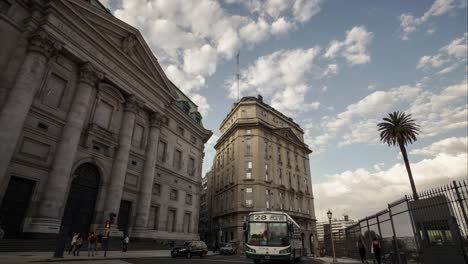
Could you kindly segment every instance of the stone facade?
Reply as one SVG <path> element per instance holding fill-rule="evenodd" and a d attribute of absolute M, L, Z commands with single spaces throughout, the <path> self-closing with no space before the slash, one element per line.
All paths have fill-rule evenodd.
<path fill-rule="evenodd" d="M 45 237 L 56 236 L 62 225 L 69 232 L 83 232 L 102 229 L 110 212 L 118 214 L 116 223 L 111 229 L 113 236 L 128 231 L 133 238 L 145 238 L 169 240 L 198 239 L 199 198 L 204 145 L 212 133 L 204 128 L 196 105 L 167 78 L 139 31 L 114 17 L 97 1 L 74 1 L 70 0 L 50 1 L 2 0 L 0 4 L 0 153 L 0 216 L 8 237 L 34 236 Z"/>
<path fill-rule="evenodd" d="M 316 252 L 317 247 L 314 205 L 308 156 L 312 152 L 304 142 L 302 129 L 290 119 L 263 102 L 262 97 L 256 97 L 245 97 L 235 104 L 220 126 L 221 136 L 215 146 L 216 154 L 211 173 L 208 178 L 208 186 L 210 186 L 212 223 L 211 237 L 213 241 L 224 242 L 235 240 L 242 244 L 243 232 L 242 227 L 249 212 L 273 210 L 286 212 L 293 217 L 303 229 L 303 245 L 308 253 Z"/>

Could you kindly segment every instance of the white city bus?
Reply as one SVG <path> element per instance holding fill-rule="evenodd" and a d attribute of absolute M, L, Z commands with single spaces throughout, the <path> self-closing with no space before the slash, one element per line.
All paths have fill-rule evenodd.
<path fill-rule="evenodd" d="M 260 263 L 261 260 L 282 260 L 291 262 L 300 261 L 302 254 L 301 231 L 300 227 L 287 213 L 267 211 L 268 212 L 254 212 L 250 213 L 244 226 L 245 238 L 245 251 L 247 258 L 253 259 L 255 263 Z"/>

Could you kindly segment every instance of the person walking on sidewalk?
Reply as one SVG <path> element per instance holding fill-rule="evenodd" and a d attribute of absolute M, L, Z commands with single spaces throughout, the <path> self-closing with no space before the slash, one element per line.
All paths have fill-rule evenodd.
<path fill-rule="evenodd" d="M 372 248 L 375 260 L 378 263 L 376 264 L 381 264 L 381 248 L 380 243 L 377 238 L 373 238 L 372 244 Z"/>
<path fill-rule="evenodd" d="M 90 232 L 87 239 L 88 243 L 88 257 L 90 256 L 90 252 L 91 252 L 91 256 L 95 257 L 94 256 L 96 251 L 96 236 L 94 232 Z"/>
<path fill-rule="evenodd" d="M 362 263 L 368 263 L 367 259 L 366 258 L 366 250 L 367 250 L 365 245 L 362 239 L 362 237 L 361 236 L 357 242 L 357 247 L 358 249 L 361 262 Z"/>
<path fill-rule="evenodd" d="M 74 251 L 74 250 L 78 236 L 78 233 L 74 233 L 74 234 L 71 241 L 69 251 L 68 249 L 68 254 L 69 256 L 71 252 Z"/>
<path fill-rule="evenodd" d="M 124 235 L 122 246 L 122 252 L 126 252 L 128 248 L 129 240 L 129 239 L 128 235 Z"/>
<path fill-rule="evenodd" d="M 75 244 L 73 252 L 74 257 L 75 256 L 79 256 L 79 254 L 83 241 L 82 235 L 79 233 L 76 241 Z"/>

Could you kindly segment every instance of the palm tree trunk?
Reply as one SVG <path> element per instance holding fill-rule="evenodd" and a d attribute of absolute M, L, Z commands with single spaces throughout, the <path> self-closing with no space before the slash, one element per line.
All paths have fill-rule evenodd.
<path fill-rule="evenodd" d="M 416 189 L 412 174 L 408 158 L 405 146 L 404 145 L 402 142 L 399 142 L 399 146 L 404 160 L 405 166 L 407 171 L 411 186 L 414 200 L 419 200 L 419 198 Z"/>

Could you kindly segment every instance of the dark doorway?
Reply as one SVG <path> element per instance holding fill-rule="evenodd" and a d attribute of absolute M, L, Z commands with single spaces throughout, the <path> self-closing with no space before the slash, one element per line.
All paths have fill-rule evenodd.
<path fill-rule="evenodd" d="M 68 227 L 68 231 L 69 235 L 79 232 L 85 235 L 89 232 L 90 227 L 93 217 L 95 207 L 95 203 L 99 186 L 99 179 L 100 181 L 99 173 L 95 165 L 88 163 L 84 163 L 77 168 L 74 174 L 74 178 L 71 185 L 68 197 L 62 222 L 64 226 Z"/>
<path fill-rule="evenodd" d="M 11 177 L 4 196 L 2 204 L 0 208 L 0 218 L 1 224 L 5 232 L 5 238 L 16 238 L 21 236 L 23 223 L 26 212 L 29 205 L 32 193 L 35 183 L 35 181 L 25 179 L 16 177 Z"/>
<path fill-rule="evenodd" d="M 120 231 L 124 231 L 124 233 L 128 231 L 130 217 L 131 207 L 131 202 L 129 201 L 122 200 L 120 206 L 118 217 L 118 223 L 117 221 L 118 227 L 118 228 Z"/>
<path fill-rule="evenodd" d="M 309 239 L 310 248 L 310 252 L 313 256 L 314 254 L 314 239 L 313 234 L 310 234 Z"/>

